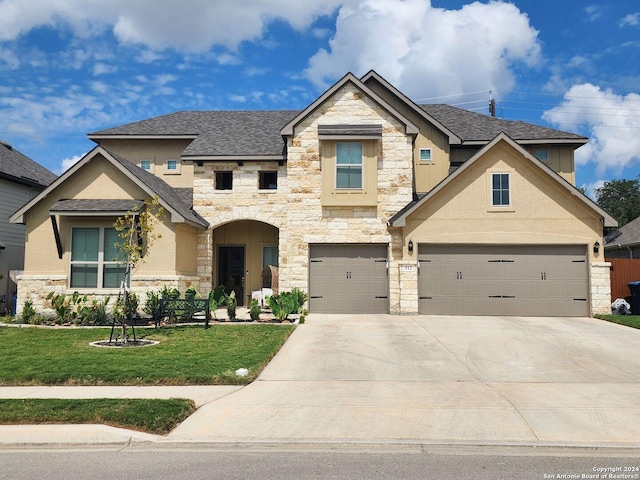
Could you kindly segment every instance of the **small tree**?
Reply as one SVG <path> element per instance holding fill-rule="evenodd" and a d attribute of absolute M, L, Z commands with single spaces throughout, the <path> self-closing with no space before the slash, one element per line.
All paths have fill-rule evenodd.
<path fill-rule="evenodd" d="M 119 297 L 122 299 L 124 315 L 120 316 L 119 320 L 122 328 L 122 340 L 126 341 L 126 329 L 134 312 L 131 304 L 133 298 L 128 291 L 130 283 L 132 270 L 143 260 L 146 254 L 153 244 L 161 235 L 154 233 L 155 226 L 164 214 L 164 210 L 157 196 L 151 200 L 147 200 L 141 205 L 137 205 L 123 216 L 117 218 L 114 224 L 119 240 L 113 245 L 118 253 L 118 258 L 114 259 L 124 264 L 125 268 L 124 276 L 121 285 Z M 117 317 L 114 315 L 114 326 Z M 137 308 L 137 301 L 135 307 Z"/>

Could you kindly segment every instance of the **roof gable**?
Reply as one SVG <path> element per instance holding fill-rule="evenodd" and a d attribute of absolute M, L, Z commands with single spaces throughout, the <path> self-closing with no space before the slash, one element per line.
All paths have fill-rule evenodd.
<path fill-rule="evenodd" d="M 583 194 L 576 188 L 557 173 L 525 150 L 505 133 L 501 132 L 475 155 L 425 195 L 409 204 L 390 219 L 388 225 L 395 227 L 404 227 L 408 217 L 437 194 L 453 182 L 490 150 L 496 146 L 499 142 L 505 142 L 519 153 L 534 166 L 550 177 L 555 182 L 588 208 L 599 215 L 603 220 L 605 227 L 616 226 L 618 222 L 594 202 Z"/>
<path fill-rule="evenodd" d="M 299 113 L 280 130 L 280 134 L 284 136 L 290 136 L 294 134 L 294 130 L 296 126 L 328 100 L 334 94 L 348 83 L 352 84 L 384 109 L 405 126 L 405 133 L 409 135 L 414 135 L 418 133 L 418 127 L 411 122 L 392 106 L 370 89 L 356 77 L 351 73 L 347 73 L 346 75 L 327 90 L 311 104 L 305 109 Z"/>
<path fill-rule="evenodd" d="M 171 221 L 175 223 L 187 223 L 200 228 L 208 228 L 208 223 L 191 208 L 191 204 L 187 202 L 184 193 L 175 189 L 159 178 L 141 169 L 132 163 L 105 148 L 98 146 L 91 151 L 59 177 L 44 190 L 11 216 L 9 220 L 13 223 L 23 223 L 25 214 L 42 200 L 48 196 L 66 181 L 71 181 L 73 175 L 97 157 L 104 158 L 142 189 L 148 195 L 153 198 L 157 196 L 161 205 L 171 214 Z"/>

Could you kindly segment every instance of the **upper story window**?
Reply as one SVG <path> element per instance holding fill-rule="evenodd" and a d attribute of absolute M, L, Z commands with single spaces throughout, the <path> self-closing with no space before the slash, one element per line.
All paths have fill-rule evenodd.
<path fill-rule="evenodd" d="M 359 142 L 350 142 L 348 143 L 336 143 L 336 188 L 341 189 L 363 189 L 363 144 Z"/>
<path fill-rule="evenodd" d="M 491 182 L 492 201 L 491 205 L 495 207 L 506 206 L 511 206 L 510 191 L 510 173 L 491 173 Z"/>
<path fill-rule="evenodd" d="M 140 168 L 146 171 L 151 171 L 152 169 L 152 164 L 151 160 L 147 159 L 143 159 L 141 160 L 140 161 Z"/>
<path fill-rule="evenodd" d="M 119 257 L 119 253 L 115 246 L 119 239 L 118 233 L 114 228 L 98 227 L 90 228 L 72 228 L 71 249 L 71 265 L 70 288 L 119 288 L 124 278 L 125 266 Z"/>
<path fill-rule="evenodd" d="M 534 150 L 534 157 L 543 162 L 545 162 L 549 160 L 549 153 L 548 149 L 540 148 Z"/>
<path fill-rule="evenodd" d="M 178 160 L 174 159 L 168 159 L 166 162 L 166 173 L 179 173 L 179 164 Z"/>
<path fill-rule="evenodd" d="M 231 171 L 219 171 L 215 173 L 215 190 L 232 190 L 233 186 L 233 175 Z"/>
<path fill-rule="evenodd" d="M 259 171 L 259 190 L 273 190 L 277 189 L 277 171 Z"/>
<path fill-rule="evenodd" d="M 432 161 L 432 152 L 431 148 L 420 148 L 419 153 L 419 160 L 422 161 L 428 162 Z"/>

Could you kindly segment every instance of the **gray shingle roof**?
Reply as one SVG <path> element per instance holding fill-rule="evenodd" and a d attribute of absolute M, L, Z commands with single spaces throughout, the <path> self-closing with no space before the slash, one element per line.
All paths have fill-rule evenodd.
<path fill-rule="evenodd" d="M 192 189 L 188 188 L 173 188 L 161 179 L 150 173 L 140 168 L 129 161 L 111 151 L 105 149 L 111 156 L 123 166 L 139 180 L 146 185 L 160 198 L 174 209 L 185 218 L 208 229 L 209 223 L 194 210 L 192 200 Z"/>
<path fill-rule="evenodd" d="M 50 209 L 51 212 L 62 213 L 90 213 L 119 212 L 126 212 L 131 211 L 135 208 L 140 209 L 144 203 L 143 201 L 132 200 L 128 199 L 118 200 L 94 199 L 70 199 L 57 201 Z"/>
<path fill-rule="evenodd" d="M 443 104 L 432 104 L 430 105 L 419 105 L 423 110 L 458 136 L 463 142 L 489 142 L 501 132 L 505 132 L 508 136 L 517 141 L 530 140 L 564 140 L 583 143 L 588 139 L 582 136 L 520 121 L 506 120 L 474 112 Z"/>
<path fill-rule="evenodd" d="M 55 180 L 57 176 L 44 167 L 34 161 L 4 142 L 0 142 L 0 177 L 4 177 L 23 184 L 45 187 Z"/>
<path fill-rule="evenodd" d="M 182 111 L 92 133 L 88 136 L 117 135 L 126 135 L 137 136 L 141 135 L 162 136 L 171 135 L 198 136 L 183 152 L 183 156 L 236 156 L 283 155 L 284 142 L 280 134 L 280 129 L 300 111 L 280 110 L 278 111 Z"/>
<path fill-rule="evenodd" d="M 619 246 L 624 247 L 640 244 L 640 217 L 638 217 L 617 230 L 611 233 L 605 237 L 605 247 L 616 248 Z"/>
<path fill-rule="evenodd" d="M 284 142 L 280 134 L 280 129 L 298 115 L 301 111 L 287 110 L 274 111 L 182 111 L 91 133 L 88 137 L 115 136 L 191 136 L 196 137 L 183 152 L 183 157 L 232 156 L 271 156 L 283 154 Z M 500 133 L 504 132 L 516 141 L 547 141 L 551 140 L 578 143 L 585 143 L 588 139 L 582 136 L 520 121 L 506 120 L 493 117 L 442 104 L 419 105 L 429 115 L 466 142 L 488 143 Z"/>

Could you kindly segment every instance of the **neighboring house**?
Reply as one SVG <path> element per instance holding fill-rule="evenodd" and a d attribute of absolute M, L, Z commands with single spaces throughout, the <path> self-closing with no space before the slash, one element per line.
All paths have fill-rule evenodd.
<path fill-rule="evenodd" d="M 605 237 L 605 254 L 607 258 L 617 258 L 640 259 L 640 216 Z"/>
<path fill-rule="evenodd" d="M 349 73 L 302 111 L 229 111 L 179 112 L 89 134 L 98 146 L 42 193 L 13 214 L 12 221 L 26 224 L 28 232 L 25 272 L 19 283 L 19 301 L 30 299 L 39 307 L 49 291 L 117 294 L 118 274 L 109 254 L 114 218 L 136 203 L 157 196 L 168 213 L 157 229 L 162 236 L 132 276 L 133 291 L 170 285 L 183 289 L 194 284 L 203 295 L 219 283 L 236 292 L 241 305 L 261 284 L 265 265 L 278 265 L 280 291 L 298 287 L 309 293 L 309 312 L 424 314 L 588 315 L 610 311 L 609 270 L 603 254 L 603 228 L 617 222 L 574 187 L 574 150 L 588 141 L 584 137 L 521 122 L 502 120 L 444 105 L 416 105 L 372 70 L 360 79 Z"/>
<path fill-rule="evenodd" d="M 9 216 L 29 200 L 39 193 L 55 179 L 56 175 L 24 155 L 5 142 L 0 141 L 0 276 L 0 315 L 13 310 L 13 296 L 16 291 L 16 284 L 11 280 L 10 271 L 22 271 L 24 264 L 25 226 L 9 223 Z"/>

